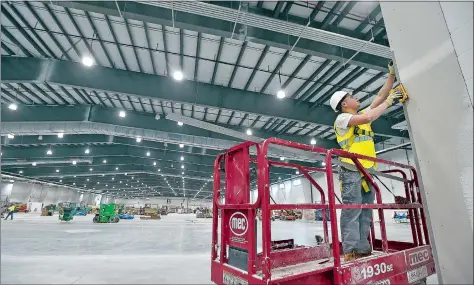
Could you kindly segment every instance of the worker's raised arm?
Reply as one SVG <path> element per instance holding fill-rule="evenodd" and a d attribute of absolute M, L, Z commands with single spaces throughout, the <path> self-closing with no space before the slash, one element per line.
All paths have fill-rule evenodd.
<path fill-rule="evenodd" d="M 359 114 L 353 115 L 349 121 L 348 126 L 355 126 L 364 124 L 371 123 L 380 117 L 386 109 L 393 105 L 393 104 L 398 102 L 403 96 L 402 92 L 396 91 L 391 94 L 382 102 L 378 106 L 374 108 L 370 108 L 367 112 Z"/>
<path fill-rule="evenodd" d="M 389 74 L 383 86 L 378 93 L 371 103 L 370 106 L 372 109 L 375 108 L 385 101 L 389 95 L 389 91 L 392 89 L 395 79 L 395 69 L 392 61 L 391 60 L 388 66 L 389 70 Z"/>

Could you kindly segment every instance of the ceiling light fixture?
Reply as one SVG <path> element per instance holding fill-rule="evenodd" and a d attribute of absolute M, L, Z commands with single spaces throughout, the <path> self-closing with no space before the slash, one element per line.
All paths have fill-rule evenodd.
<path fill-rule="evenodd" d="M 250 136 L 251 134 L 252 136 L 252 130 L 251 129 L 247 129 L 246 132 L 246 134 Z"/>
<path fill-rule="evenodd" d="M 58 133 L 57 136 L 59 138 L 63 138 L 64 134 L 62 133 Z"/>
<path fill-rule="evenodd" d="M 180 158 L 182 162 L 184 159 L 184 157 L 182 156 Z"/>
<path fill-rule="evenodd" d="M 72 163 L 74 165 L 76 165 L 77 161 L 75 160 L 73 160 Z"/>
<path fill-rule="evenodd" d="M 157 165 L 156 161 L 154 161 L 153 164 L 155 167 Z"/>
<path fill-rule="evenodd" d="M 123 117 L 122 118 L 126 117 L 126 112 L 122 110 L 123 111 L 119 111 L 119 117 Z"/>
<path fill-rule="evenodd" d="M 311 145 L 315 145 L 316 144 L 316 140 L 315 139 L 311 139 L 310 143 Z"/>
<path fill-rule="evenodd" d="M 86 148 L 85 153 L 85 154 L 89 154 L 90 153 L 90 149 L 88 148 Z"/>
<path fill-rule="evenodd" d="M 59 169 L 56 169 L 57 174 L 59 171 Z"/>
<path fill-rule="evenodd" d="M 173 78 L 178 81 L 181 81 L 182 80 L 184 76 L 182 72 L 179 70 L 175 71 L 173 74 Z"/>
<path fill-rule="evenodd" d="M 103 162 L 104 164 L 107 163 L 107 160 L 104 159 Z"/>
<path fill-rule="evenodd" d="M 14 135 L 13 134 L 9 134 L 8 133 L 7 138 L 12 139 L 14 138 Z"/>
<path fill-rule="evenodd" d="M 11 110 L 15 110 L 13 111 L 17 110 L 17 104 L 13 103 L 12 103 L 7 107 Z"/>
<path fill-rule="evenodd" d="M 148 151 L 147 150 L 146 156 L 150 156 L 150 152 Z"/>
<path fill-rule="evenodd" d="M 117 167 L 114 169 L 119 170 L 119 168 Z"/>
<path fill-rule="evenodd" d="M 36 166 L 37 164 L 38 163 L 34 162 L 33 161 L 32 166 Z"/>
<path fill-rule="evenodd" d="M 179 121 L 177 123 L 179 126 L 183 126 L 184 123 Z"/>
<path fill-rule="evenodd" d="M 138 143 L 142 141 L 142 138 L 140 137 L 136 137 L 136 142 L 138 142 Z"/>
<path fill-rule="evenodd" d="M 284 90 L 279 90 L 277 93 L 277 97 L 278 99 L 282 99 L 286 97 L 286 94 Z"/>
<path fill-rule="evenodd" d="M 93 168 L 90 168 L 89 171 L 93 171 Z"/>
<path fill-rule="evenodd" d="M 47 150 L 47 155 L 52 155 L 52 150 L 50 149 Z"/>
<path fill-rule="evenodd" d="M 180 149 L 181 148 L 184 148 L 184 144 L 179 144 Z"/>
<path fill-rule="evenodd" d="M 92 57 L 88 56 L 84 56 L 82 59 L 82 64 L 87 67 L 91 67 L 94 63 L 94 61 Z"/>

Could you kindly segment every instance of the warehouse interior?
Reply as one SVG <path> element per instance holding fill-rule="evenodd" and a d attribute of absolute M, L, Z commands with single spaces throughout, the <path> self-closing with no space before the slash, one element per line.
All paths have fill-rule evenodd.
<path fill-rule="evenodd" d="M 388 62 L 393 61 L 397 69 L 395 87 L 403 84 L 410 96 L 406 102 L 391 105 L 372 125 L 378 158 L 416 168 L 428 228 L 424 235 L 429 239 L 436 271 L 426 279 L 426 284 L 472 284 L 472 253 L 473 207 L 473 66 L 473 2 L 270 1 L 1 1 L 1 200 L 2 214 L 1 227 L 1 284 L 211 284 L 211 244 L 216 201 L 225 202 L 214 187 L 228 178 L 216 174 L 216 157 L 241 143 L 276 138 L 317 148 L 340 149 L 333 126 L 337 115 L 330 106 L 331 95 L 340 90 L 354 94 L 363 109 L 371 104 L 389 76 Z M 311 172 L 309 178 L 296 169 L 276 166 L 269 171 L 267 188 L 273 204 L 316 204 L 325 202 L 311 181 L 318 183 L 328 198 L 328 178 L 321 172 Z M 281 210 L 271 225 L 271 239 L 294 239 L 295 245 L 316 246 L 315 235 L 322 235 L 324 228 L 314 209 Z M 375 237 L 385 235 L 377 227 L 383 219 L 389 239 L 410 243 L 413 236 L 406 210 L 385 209 L 385 216 L 374 215 Z M 277 147 L 268 149 L 268 158 L 276 162 L 297 164 L 314 169 L 329 169 L 325 159 Z M 396 197 L 405 195 L 404 184 L 387 176 L 376 179 L 383 203 L 396 203 Z M 259 201 L 261 169 L 254 165 L 249 174 L 250 201 Z M 256 219 L 257 248 L 262 247 L 262 216 Z M 338 175 L 334 173 L 336 204 L 340 196 Z M 378 171 L 391 171 L 394 166 L 380 164 Z M 6 215 L 13 204 L 15 208 L 12 219 Z"/>

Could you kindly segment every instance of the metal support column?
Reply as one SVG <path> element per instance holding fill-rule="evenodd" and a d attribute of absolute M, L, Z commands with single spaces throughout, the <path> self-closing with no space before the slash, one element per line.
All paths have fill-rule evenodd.
<path fill-rule="evenodd" d="M 415 158 L 416 166 L 420 175 L 421 189 L 428 220 L 430 238 L 437 267 L 439 284 L 473 284 L 473 269 L 472 184 L 473 110 L 451 35 L 440 2 L 398 2 L 380 1 L 383 16 L 390 44 L 397 64 L 399 79 L 404 85 L 410 97 L 405 105 L 404 110 Z"/>

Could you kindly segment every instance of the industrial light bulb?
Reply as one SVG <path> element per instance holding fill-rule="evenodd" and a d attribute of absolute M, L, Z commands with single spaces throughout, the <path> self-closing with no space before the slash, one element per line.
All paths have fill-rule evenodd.
<path fill-rule="evenodd" d="M 104 159 L 103 162 L 104 164 L 108 162 Z"/>
<path fill-rule="evenodd" d="M 37 164 L 38 163 L 34 162 L 33 161 L 32 166 L 36 166 Z"/>
<path fill-rule="evenodd" d="M 75 160 L 73 160 L 72 163 L 74 165 L 76 165 L 77 161 Z"/>
<path fill-rule="evenodd" d="M 316 144 L 316 140 L 315 139 L 311 139 L 310 143 L 311 145 L 315 145 Z"/>
<path fill-rule="evenodd" d="M 52 151 L 53 150 L 49 149 L 48 148 L 47 155 L 52 155 Z"/>
<path fill-rule="evenodd" d="M 148 156 L 150 156 L 150 152 L 149 151 L 145 154 Z"/>
<path fill-rule="evenodd" d="M 154 164 L 152 165 L 156 166 L 157 165 L 156 161 L 152 163 Z"/>
<path fill-rule="evenodd" d="M 7 107 L 11 110 L 17 110 L 17 105 L 14 103 L 12 103 Z"/>
<path fill-rule="evenodd" d="M 178 121 L 177 123 L 179 126 L 183 126 L 183 122 Z"/>
<path fill-rule="evenodd" d="M 277 98 L 281 99 L 285 98 L 286 94 L 284 90 L 279 90 L 277 93 Z"/>
<path fill-rule="evenodd" d="M 14 135 L 13 134 L 9 134 L 6 136 L 10 139 L 13 139 L 14 137 Z"/>
<path fill-rule="evenodd" d="M 322 166 L 326 166 L 326 163 L 324 162 L 322 162 Z"/>
<path fill-rule="evenodd" d="M 88 169 L 91 171 L 93 171 L 93 168 Z"/>
<path fill-rule="evenodd" d="M 116 166 L 116 170 L 119 170 L 118 166 L 117 168 Z"/>
<path fill-rule="evenodd" d="M 182 156 L 180 158 L 182 162 L 184 159 L 184 157 Z"/>
<path fill-rule="evenodd" d="M 125 111 L 120 111 L 119 114 L 119 116 L 123 118 L 127 116 L 126 115 Z"/>
<path fill-rule="evenodd" d="M 184 148 L 184 144 L 179 144 L 180 149 L 181 148 Z"/>
<path fill-rule="evenodd" d="M 62 133 L 58 133 L 57 136 L 59 138 L 63 138 L 64 134 Z"/>
<path fill-rule="evenodd" d="M 21 170 L 18 172 L 21 174 L 24 172 Z"/>
<path fill-rule="evenodd" d="M 184 165 L 181 165 L 181 168 L 184 169 Z"/>
<path fill-rule="evenodd" d="M 181 81 L 183 78 L 184 77 L 182 72 L 178 70 L 173 73 L 173 78 L 178 81 Z"/>
<path fill-rule="evenodd" d="M 136 142 L 141 142 L 142 138 L 141 137 L 137 137 L 136 140 Z"/>
<path fill-rule="evenodd" d="M 247 129 L 246 132 L 246 134 L 250 136 L 251 134 L 252 136 L 252 130 L 251 129 Z"/>
<path fill-rule="evenodd" d="M 285 160 L 285 157 L 280 157 L 280 160 L 283 161 Z"/>
<path fill-rule="evenodd" d="M 56 169 L 56 172 L 59 172 L 59 169 Z"/>
<path fill-rule="evenodd" d="M 85 154 L 89 154 L 90 152 L 89 148 L 88 147 L 85 151 Z"/>
<path fill-rule="evenodd" d="M 88 56 L 84 56 L 82 59 L 82 64 L 88 67 L 92 66 L 94 63 L 94 61 L 92 57 Z"/>

